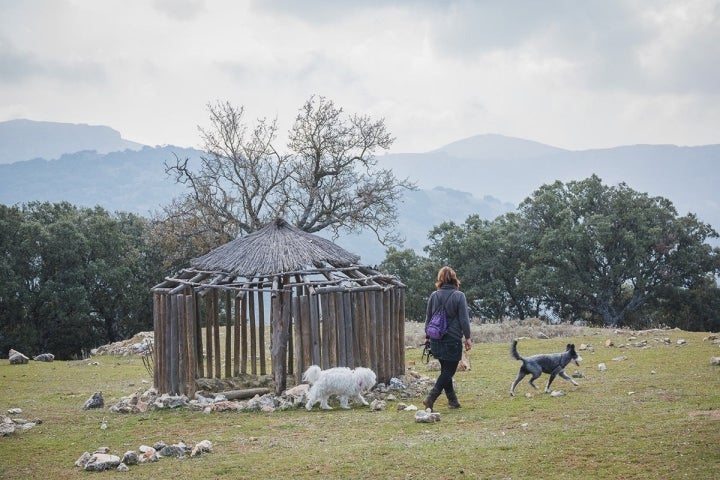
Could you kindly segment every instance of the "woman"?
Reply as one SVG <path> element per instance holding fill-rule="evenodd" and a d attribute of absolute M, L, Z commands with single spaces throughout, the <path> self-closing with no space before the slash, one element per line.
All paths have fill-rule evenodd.
<path fill-rule="evenodd" d="M 427 305 L 425 324 L 426 328 L 432 316 L 443 304 L 447 314 L 448 331 L 441 340 L 430 339 L 426 334 L 426 342 L 429 341 L 432 354 L 440 362 L 441 370 L 435 384 L 423 401 L 424 406 L 432 410 L 435 401 L 444 389 L 448 402 L 448 408 L 461 408 L 453 387 L 453 378 L 462 357 L 463 341 L 463 335 L 465 339 L 465 349 L 469 351 L 472 347 L 468 310 L 466 298 L 463 292 L 459 291 L 460 281 L 452 268 L 445 266 L 438 271 L 437 278 L 435 283 L 437 290 L 430 295 Z"/>

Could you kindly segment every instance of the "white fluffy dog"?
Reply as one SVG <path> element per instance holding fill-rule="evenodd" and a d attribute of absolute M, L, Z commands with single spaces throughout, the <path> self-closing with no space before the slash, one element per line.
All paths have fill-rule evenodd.
<path fill-rule="evenodd" d="M 376 384 L 376 373 L 369 368 L 359 367 L 352 369 L 345 367 L 336 367 L 325 370 L 316 365 L 312 365 L 303 373 L 303 380 L 311 385 L 307 395 L 306 409 L 311 410 L 318 401 L 322 409 L 333 409 L 328 404 L 328 400 L 331 395 L 337 395 L 340 399 L 341 408 L 349 409 L 348 402 L 350 398 L 356 399 L 367 406 L 368 402 L 363 398 L 362 394 L 370 390 Z"/>

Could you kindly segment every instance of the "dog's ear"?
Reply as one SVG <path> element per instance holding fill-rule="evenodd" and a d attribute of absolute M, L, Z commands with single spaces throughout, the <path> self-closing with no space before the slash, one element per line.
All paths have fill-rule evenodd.
<path fill-rule="evenodd" d="M 574 350 L 575 347 L 574 344 L 567 344 L 567 350 Z"/>

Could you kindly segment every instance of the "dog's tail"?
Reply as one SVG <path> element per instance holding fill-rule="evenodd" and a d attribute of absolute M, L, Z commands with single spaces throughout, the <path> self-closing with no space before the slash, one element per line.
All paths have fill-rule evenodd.
<path fill-rule="evenodd" d="M 512 343 L 511 345 L 510 352 L 511 355 L 515 360 L 524 361 L 523 357 L 521 357 L 517 350 L 517 344 L 518 342 L 516 338 Z"/>
<path fill-rule="evenodd" d="M 318 379 L 321 373 L 321 368 L 317 365 L 311 365 L 304 373 L 302 378 L 303 382 L 307 382 L 308 384 L 313 385 Z"/>

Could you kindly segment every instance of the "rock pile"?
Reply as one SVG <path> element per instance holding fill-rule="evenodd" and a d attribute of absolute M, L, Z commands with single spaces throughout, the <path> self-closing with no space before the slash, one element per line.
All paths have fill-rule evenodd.
<path fill-rule="evenodd" d="M 144 391 L 138 391 L 129 396 L 122 398 L 109 408 L 111 412 L 124 414 L 143 413 L 154 409 L 187 408 L 208 413 L 227 411 L 256 411 L 271 412 L 302 407 L 306 403 L 307 384 L 301 384 L 287 390 L 279 396 L 273 393 L 254 394 L 251 399 L 235 400 L 237 392 L 217 392 L 197 391 L 192 399 L 184 395 L 160 394 L 154 387 Z M 391 379 L 388 384 L 380 383 L 364 396 L 370 402 L 376 399 L 374 410 L 384 409 L 385 402 L 422 397 L 432 385 L 434 381 L 426 376 L 409 370 L 406 375 Z M 256 387 L 246 391 L 270 391 Z"/>
<path fill-rule="evenodd" d="M 137 355 L 146 355 L 151 354 L 154 340 L 154 332 L 139 332 L 130 339 L 116 342 L 96 348 L 91 350 L 91 355 L 116 355 L 120 356 Z"/>
<path fill-rule="evenodd" d="M 139 454 L 135 451 L 127 451 L 122 457 L 110 453 L 110 448 L 101 446 L 92 453 L 84 452 L 75 463 L 75 467 L 80 467 L 87 471 L 102 471 L 112 469 L 120 471 L 129 471 L 131 466 L 158 461 L 163 457 L 172 457 L 179 458 L 199 456 L 204 453 L 212 453 L 213 444 L 208 440 L 204 440 L 191 447 L 182 441 L 172 445 L 168 445 L 164 442 L 157 442 L 152 446 L 142 445 L 138 448 Z"/>
<path fill-rule="evenodd" d="M 0 415 L 0 437 L 8 436 L 18 431 L 26 431 L 42 423 L 42 420 L 38 419 L 29 420 L 21 418 L 11 418 L 10 416 Z M 22 413 L 21 408 L 12 408 L 8 410 L 8 414 L 13 415 L 17 415 Z"/>

